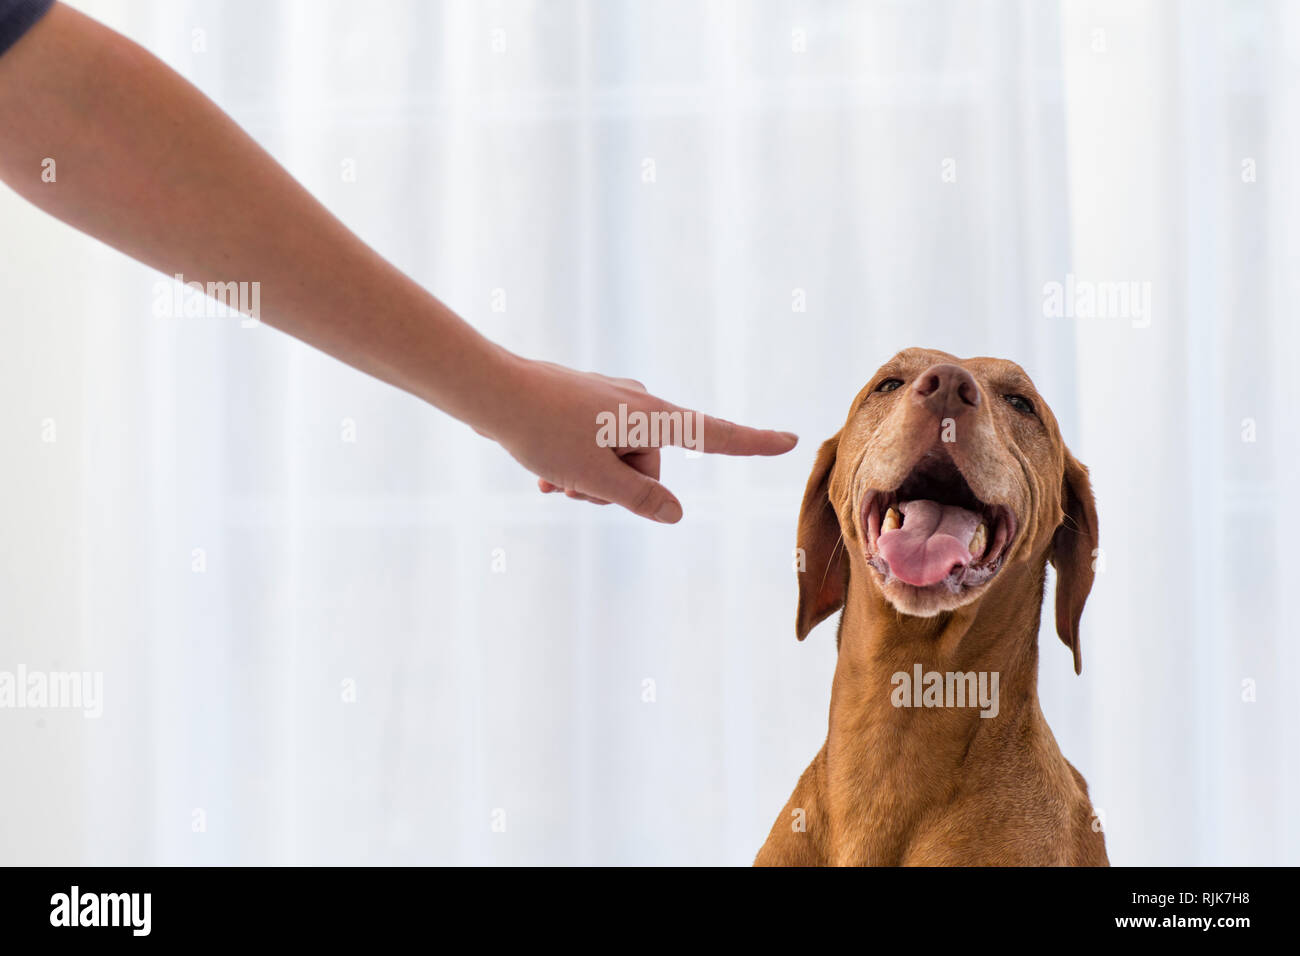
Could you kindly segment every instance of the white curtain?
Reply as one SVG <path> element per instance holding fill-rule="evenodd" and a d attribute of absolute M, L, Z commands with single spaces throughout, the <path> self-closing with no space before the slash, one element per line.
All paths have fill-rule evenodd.
<path fill-rule="evenodd" d="M 1072 3 L 318 2 L 89 0 L 75 4 L 146 46 L 210 95 L 368 242 L 491 336 L 526 354 L 644 380 L 656 393 L 742 422 L 798 430 L 801 447 L 781 460 L 666 457 L 665 482 L 682 497 L 687 519 L 671 528 L 537 494 L 529 475 L 465 427 L 270 330 L 221 319 L 155 318 L 156 275 L 1 193 L 0 423 L 6 442 L 0 477 L 0 669 L 102 671 L 104 714 L 0 709 L 0 863 L 748 863 L 824 735 L 835 652 L 832 623 L 795 643 L 792 549 L 800 492 L 818 442 L 838 428 L 858 387 L 897 348 L 915 344 L 1019 360 L 1051 403 L 1097 491 L 1105 561 L 1083 620 L 1083 677 L 1075 677 L 1045 614 L 1039 694 L 1064 753 L 1088 778 L 1115 864 L 1300 863 L 1298 714 L 1287 698 L 1299 664 L 1287 576 L 1300 522 L 1282 495 L 1298 485 L 1296 279 L 1300 14 L 1288 3 Z M 1147 314 L 1052 316 L 1044 296 L 1051 283 L 1135 283 L 1151 295 Z"/>

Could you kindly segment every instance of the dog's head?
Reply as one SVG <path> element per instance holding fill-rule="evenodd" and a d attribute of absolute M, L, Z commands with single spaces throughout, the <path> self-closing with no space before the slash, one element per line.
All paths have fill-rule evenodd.
<path fill-rule="evenodd" d="M 961 360 L 940 351 L 908 348 L 883 365 L 854 400 L 844 427 L 821 447 L 804 496 L 798 534 L 804 561 L 799 577 L 798 638 L 845 603 L 852 563 L 897 611 L 907 615 L 932 616 L 977 602 L 998 585 L 1006 568 L 1020 562 L 1052 562 L 1057 572 L 1056 619 L 1058 634 L 1073 653 L 1076 673 L 1081 669 L 1078 622 L 1093 580 L 1093 557 L 1098 544 L 1097 517 L 1087 471 L 1066 448 L 1054 416 L 1024 371 L 1011 361 L 989 358 Z M 861 560 L 851 560 L 848 549 L 854 549 Z"/>

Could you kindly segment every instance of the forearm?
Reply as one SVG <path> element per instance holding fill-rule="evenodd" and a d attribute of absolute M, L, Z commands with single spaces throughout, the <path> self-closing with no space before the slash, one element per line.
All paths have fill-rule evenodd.
<path fill-rule="evenodd" d="M 690 444 L 694 449 L 736 455 L 782 455 L 798 441 L 793 434 L 754 429 L 688 411 L 647 393 L 640 383 L 519 358 L 488 341 L 354 236 L 210 101 L 148 52 L 69 8 L 57 5 L 0 58 L 0 178 L 40 208 L 158 270 L 204 284 L 259 283 L 259 318 L 369 374 L 413 393 L 491 437 L 538 477 L 539 489 L 599 503 L 616 502 L 643 516 L 671 524 L 682 517 L 681 504 L 658 482 L 661 442 L 689 442 L 682 428 L 662 439 L 614 445 L 601 439 L 597 425 L 616 410 L 640 416 L 694 416 Z M 46 157 L 57 163 L 51 181 L 41 175 Z"/>
<path fill-rule="evenodd" d="M 183 274 L 188 282 L 260 282 L 261 320 L 383 380 L 411 392 L 488 433 L 498 413 L 489 383 L 509 372 L 510 358 L 354 236 L 228 117 L 184 79 L 139 46 L 69 8 L 58 5 L 0 60 L 0 178 L 38 207 L 168 275 Z M 48 156 L 57 162 L 55 182 L 42 181 L 42 160 Z"/>

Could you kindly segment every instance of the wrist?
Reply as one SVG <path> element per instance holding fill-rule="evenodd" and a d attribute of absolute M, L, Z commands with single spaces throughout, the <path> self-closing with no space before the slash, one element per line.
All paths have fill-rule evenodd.
<path fill-rule="evenodd" d="M 490 340 L 483 339 L 483 350 L 476 363 L 473 401 L 465 414 L 459 417 L 482 435 L 500 443 L 511 424 L 519 417 L 517 403 L 521 394 L 527 391 L 529 360 Z"/>

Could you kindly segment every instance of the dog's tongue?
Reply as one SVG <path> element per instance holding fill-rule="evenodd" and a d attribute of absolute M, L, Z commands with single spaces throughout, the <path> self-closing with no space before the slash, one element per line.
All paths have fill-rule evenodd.
<path fill-rule="evenodd" d="M 878 552 L 888 563 L 893 575 L 908 584 L 921 587 L 933 585 L 947 577 L 954 568 L 967 566 L 972 558 L 968 548 L 981 519 L 978 514 L 966 509 L 929 500 L 912 500 L 898 505 L 903 517 L 902 527 L 880 535 L 877 541 Z"/>

